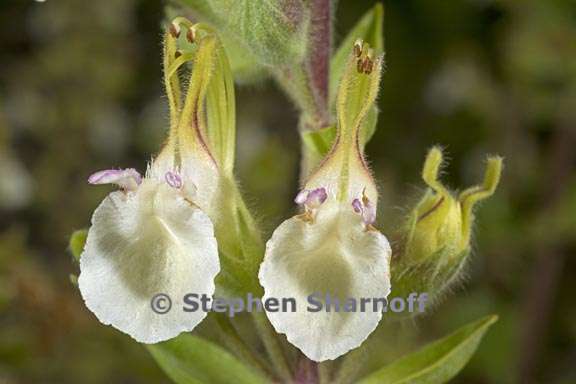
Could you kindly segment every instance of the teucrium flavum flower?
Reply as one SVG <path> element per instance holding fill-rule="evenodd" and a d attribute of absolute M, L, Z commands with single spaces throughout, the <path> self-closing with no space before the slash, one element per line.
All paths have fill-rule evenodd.
<path fill-rule="evenodd" d="M 286 334 L 288 340 L 312 360 L 321 361 L 335 358 L 360 345 L 375 328 L 383 315 L 380 311 L 352 312 L 308 312 L 305 304 L 308 296 L 313 293 L 328 294 L 341 300 L 366 297 L 386 297 L 390 290 L 389 262 L 391 251 L 387 239 L 372 226 L 376 216 L 377 191 L 359 143 L 360 128 L 378 93 L 382 56 L 375 57 L 371 49 L 359 41 L 349 58 L 339 89 L 337 102 L 338 132 L 332 149 L 315 172 L 310 176 L 295 201 L 303 207 L 303 213 L 285 221 L 276 230 L 267 244 L 265 258 L 258 275 L 267 297 L 294 297 L 300 305 L 294 313 L 266 313 L 277 331 Z"/>
<path fill-rule="evenodd" d="M 215 229 L 228 213 L 222 212 L 222 200 L 236 201 L 232 179 L 235 133 L 233 84 L 227 61 L 219 41 L 207 28 L 179 19 L 171 27 L 171 32 L 166 34 L 164 65 L 166 90 L 170 107 L 170 134 L 166 144 L 160 153 L 149 165 L 144 178 L 134 169 L 100 171 L 88 178 L 91 184 L 115 183 L 121 189 L 108 195 L 95 211 L 80 264 L 79 287 L 86 304 L 104 324 L 110 324 L 141 342 L 153 343 L 172 338 L 184 331 L 191 331 L 207 314 L 201 311 L 191 313 L 175 310 L 160 315 L 151 310 L 150 301 L 155 294 L 164 293 L 177 301 L 190 292 L 212 296 L 215 289 L 215 278 L 220 269 Z M 194 62 L 186 98 L 183 98 L 177 71 L 187 61 Z M 186 37 L 195 43 L 192 52 L 176 52 L 176 38 L 186 28 Z"/>
<path fill-rule="evenodd" d="M 470 240 L 473 223 L 473 208 L 477 202 L 492 195 L 497 187 L 500 177 L 502 165 L 502 159 L 496 156 L 488 158 L 486 170 L 482 185 L 470 187 L 456 196 L 451 192 L 437 179 L 443 162 L 443 156 L 440 148 L 434 147 L 428 152 L 421 176 L 429 188 L 411 213 L 404 229 L 403 240 L 399 245 L 393 268 L 393 296 L 401 296 L 413 291 L 428 292 L 433 296 L 438 296 L 460 275 L 459 273 L 470 252 Z"/>

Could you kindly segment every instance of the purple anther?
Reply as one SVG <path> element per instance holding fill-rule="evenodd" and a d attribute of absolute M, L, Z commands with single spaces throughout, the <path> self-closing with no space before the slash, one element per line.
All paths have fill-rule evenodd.
<path fill-rule="evenodd" d="M 91 175 L 88 179 L 88 183 L 95 185 L 106 184 L 116 184 L 125 190 L 135 190 L 142 181 L 141 175 L 134 168 L 130 168 L 126 169 L 111 169 L 99 171 Z"/>
<path fill-rule="evenodd" d="M 182 187 L 183 183 L 181 178 L 180 175 L 174 172 L 170 171 L 167 171 L 165 175 L 165 179 L 167 183 L 167 184 L 176 189 L 180 189 Z"/>
<path fill-rule="evenodd" d="M 358 200 L 357 198 L 352 201 L 352 205 L 354 212 L 359 214 L 362 213 L 363 208 L 362 205 L 362 204 L 359 199 Z"/>
<path fill-rule="evenodd" d="M 376 212 L 375 208 L 368 198 L 364 195 L 361 200 L 357 198 L 352 201 L 352 207 L 355 213 L 360 214 L 365 225 L 372 225 L 376 220 Z"/>
<path fill-rule="evenodd" d="M 309 193 L 308 194 L 305 203 L 308 208 L 316 208 L 318 207 L 325 202 L 328 196 L 325 188 L 322 187 L 320 188 L 315 189 Z"/>

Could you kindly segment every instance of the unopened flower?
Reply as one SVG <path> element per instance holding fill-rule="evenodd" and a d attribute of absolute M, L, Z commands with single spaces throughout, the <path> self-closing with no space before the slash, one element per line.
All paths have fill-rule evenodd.
<path fill-rule="evenodd" d="M 390 292 L 389 262 L 391 251 L 387 238 L 373 227 L 376 215 L 377 191 L 358 141 L 362 124 L 377 95 L 379 85 L 382 57 L 375 57 L 364 43 L 351 54 L 339 88 L 338 101 L 338 133 L 331 151 L 318 168 L 309 178 L 295 200 L 303 209 L 303 213 L 286 220 L 274 232 L 266 247 L 265 259 L 261 266 L 259 277 L 265 292 L 264 297 L 292 297 L 303 304 L 311 294 L 329 295 L 338 298 L 343 304 L 348 299 L 375 297 L 385 298 Z M 310 359 L 320 361 L 334 359 L 361 344 L 376 327 L 382 316 L 381 311 L 353 312 L 308 312 L 305 305 L 300 305 L 294 313 L 266 313 L 276 330 L 282 333 Z"/>
<path fill-rule="evenodd" d="M 231 173 L 234 135 L 224 129 L 230 122 L 226 103 L 232 92 L 221 85 L 225 80 L 230 87 L 231 80 L 220 71 L 225 59 L 218 40 L 211 34 L 187 23 L 186 27 L 197 32 L 195 52 L 176 55 L 176 39 L 170 33 L 166 33 L 164 66 L 166 87 L 171 113 L 171 126 L 168 141 L 160 153 L 149 165 L 144 178 L 134 169 L 114 169 L 97 172 L 88 178 L 91 184 L 117 184 L 121 190 L 110 193 L 94 212 L 85 247 L 80 260 L 79 288 L 87 306 L 102 323 L 111 325 L 143 343 L 154 343 L 173 338 L 182 332 L 192 330 L 207 314 L 201 311 L 191 313 L 176 309 L 160 315 L 151 309 L 151 301 L 156 294 L 164 294 L 176 301 L 175 306 L 188 292 L 212 296 L 215 290 L 215 278 L 221 269 L 212 216 L 216 216 L 221 180 Z M 182 101 L 177 69 L 189 60 L 195 62 L 186 96 Z M 223 120 L 210 123 L 210 128 L 223 130 L 218 132 L 209 131 L 206 117 L 216 116 Z M 205 102 L 208 94 L 212 101 Z"/>
<path fill-rule="evenodd" d="M 492 195 L 497 187 L 501 175 L 502 159 L 496 156 L 488 158 L 483 184 L 471 187 L 456 196 L 445 187 L 438 179 L 443 160 L 442 151 L 437 146 L 429 150 L 421 175 L 429 188 L 423 197 L 413 210 L 404 229 L 405 233 L 399 249 L 399 254 L 394 264 L 393 283 L 395 296 L 414 291 L 429 291 L 431 295 L 437 296 L 457 278 L 470 250 L 470 239 L 474 220 L 473 209 L 476 203 Z"/>

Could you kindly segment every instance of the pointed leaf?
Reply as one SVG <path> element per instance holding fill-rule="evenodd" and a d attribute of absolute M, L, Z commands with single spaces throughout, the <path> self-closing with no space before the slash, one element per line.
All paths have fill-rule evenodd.
<path fill-rule="evenodd" d="M 267 383 L 265 379 L 253 372 L 246 366 L 225 350 L 213 343 L 201 338 L 187 334 L 185 334 L 166 342 L 147 346 L 153 357 L 169 377 L 177 384 L 220 383 L 235 383 L 240 384 Z"/>
<path fill-rule="evenodd" d="M 489 327 L 497 320 L 497 316 L 491 315 L 464 326 L 453 333 L 441 339 L 430 344 L 418 351 L 402 358 L 360 380 L 360 384 L 402 384 L 406 383 L 415 384 L 433 384 L 446 383 L 456 375 L 465 365 L 476 350 L 483 336 Z"/>

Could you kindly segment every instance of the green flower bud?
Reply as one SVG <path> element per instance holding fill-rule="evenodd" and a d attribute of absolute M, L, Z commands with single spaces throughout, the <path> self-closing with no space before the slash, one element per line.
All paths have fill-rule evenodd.
<path fill-rule="evenodd" d="M 497 187 L 501 174 L 502 160 L 499 156 L 488 157 L 483 184 L 468 188 L 456 196 L 439 181 L 438 177 L 443 161 L 442 151 L 438 147 L 434 147 L 428 152 L 421 176 L 429 188 L 411 213 L 403 230 L 402 239 L 398 245 L 393 260 L 393 296 L 400 296 L 413 292 L 428 292 L 431 297 L 436 297 L 457 280 L 469 253 L 471 232 L 474 220 L 473 209 L 476 203 L 492 195 Z"/>

